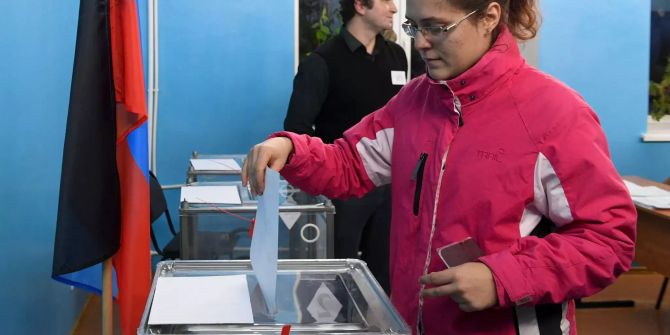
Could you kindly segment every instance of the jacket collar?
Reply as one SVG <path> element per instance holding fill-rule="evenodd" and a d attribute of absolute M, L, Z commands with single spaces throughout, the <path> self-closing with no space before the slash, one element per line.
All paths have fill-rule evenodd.
<path fill-rule="evenodd" d="M 524 62 L 517 45 L 517 41 L 507 27 L 503 25 L 502 29 L 493 45 L 476 64 L 457 77 L 450 80 L 443 81 L 439 81 L 429 78 L 431 84 L 446 84 L 453 93 L 460 100 L 462 107 L 475 103 L 488 95 L 508 79 Z"/>

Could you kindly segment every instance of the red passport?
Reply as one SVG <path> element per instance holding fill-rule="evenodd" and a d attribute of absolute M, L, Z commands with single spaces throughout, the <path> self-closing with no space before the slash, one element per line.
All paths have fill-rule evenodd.
<path fill-rule="evenodd" d="M 437 249 L 437 253 L 448 268 L 475 261 L 480 257 L 484 255 L 480 248 L 473 238 L 469 237 L 461 241 L 455 242 Z"/>

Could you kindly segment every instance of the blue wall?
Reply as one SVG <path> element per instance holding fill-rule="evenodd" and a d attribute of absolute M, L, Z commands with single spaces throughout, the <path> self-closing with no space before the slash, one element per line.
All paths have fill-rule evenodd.
<path fill-rule="evenodd" d="M 252 145 L 264 139 L 270 133 L 281 129 L 291 91 L 291 85 L 294 71 L 293 0 L 251 0 L 239 1 L 199 0 L 195 6 L 193 0 L 167 0 L 159 3 L 160 82 L 157 151 L 157 172 L 162 184 L 184 183 L 191 152 L 195 150 L 201 153 L 246 153 Z"/>
<path fill-rule="evenodd" d="M 670 177 L 670 143 L 643 143 L 640 135 L 646 131 L 646 116 L 648 112 L 649 52 L 650 38 L 650 1 L 630 0 L 593 0 L 585 1 L 541 0 L 544 20 L 541 32 L 540 47 L 540 68 L 557 77 L 581 93 L 597 112 L 607 136 L 614 163 L 622 175 L 638 175 L 659 181 Z"/>
<path fill-rule="evenodd" d="M 162 185 L 184 183 L 191 153 L 197 151 L 202 154 L 247 153 L 250 147 L 266 138 L 272 132 L 281 130 L 291 91 L 294 69 L 293 0 L 252 0 L 238 1 L 200 0 L 195 7 L 193 0 L 164 0 L 159 2 L 159 110 L 157 126 L 157 176 Z M 175 218 L 179 205 L 179 190 L 167 190 L 168 207 Z M 165 225 L 157 224 L 156 234 L 160 244 L 166 243 L 170 236 Z"/>
<path fill-rule="evenodd" d="M 73 61 L 78 10 L 78 1 L 0 1 L 0 106 L 1 122 L 0 141 L 3 145 L 3 158 L 0 167 L 0 242 L 2 258 L 0 262 L 0 332 L 7 334 L 67 334 L 71 329 L 86 295 L 50 279 L 63 143 Z"/>
<path fill-rule="evenodd" d="M 0 110 L 2 128 L 0 139 L 5 148 L 0 169 L 0 244 L 3 256 L 0 274 L 0 323 L 4 334 L 69 334 L 86 296 L 50 279 L 50 274 L 62 151 L 75 41 L 78 1 L 0 1 Z M 228 152 L 246 152 L 250 146 L 281 126 L 289 96 L 293 71 L 293 0 L 253 0 L 237 1 L 215 0 L 161 0 L 160 5 L 161 80 L 158 149 L 158 174 L 164 184 L 184 182 L 188 156 L 193 149 L 205 153 Z M 597 111 L 607 133 L 616 165 L 623 174 L 636 174 L 658 180 L 670 175 L 670 143 L 641 143 L 640 136 L 645 130 L 649 27 L 649 5 L 635 0 L 620 0 L 615 5 L 606 0 L 578 1 L 543 0 L 544 20 L 541 45 L 540 66 L 581 92 Z M 145 1 L 141 1 L 142 22 L 146 24 Z"/>

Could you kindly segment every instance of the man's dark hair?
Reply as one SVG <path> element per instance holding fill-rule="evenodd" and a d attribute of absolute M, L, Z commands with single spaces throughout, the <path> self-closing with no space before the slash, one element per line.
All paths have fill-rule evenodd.
<path fill-rule="evenodd" d="M 353 18 L 356 13 L 354 5 L 355 0 L 340 0 L 341 14 L 344 24 L 348 23 L 351 18 Z M 371 9 L 374 4 L 374 0 L 360 0 L 361 4 L 366 7 Z"/>

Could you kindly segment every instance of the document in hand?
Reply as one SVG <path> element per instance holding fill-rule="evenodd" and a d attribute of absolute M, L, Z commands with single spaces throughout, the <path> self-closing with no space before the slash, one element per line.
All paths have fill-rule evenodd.
<path fill-rule="evenodd" d="M 466 239 L 452 243 L 437 249 L 438 254 L 446 266 L 449 268 L 464 264 L 468 262 L 478 261 L 476 260 L 485 254 L 483 252 L 472 237 L 467 237 Z"/>
<path fill-rule="evenodd" d="M 251 264 L 267 305 L 270 316 L 277 313 L 276 302 L 277 267 L 278 251 L 278 211 L 279 189 L 279 173 L 266 167 L 265 184 L 263 195 L 259 196 L 255 223 L 250 253 Z"/>

